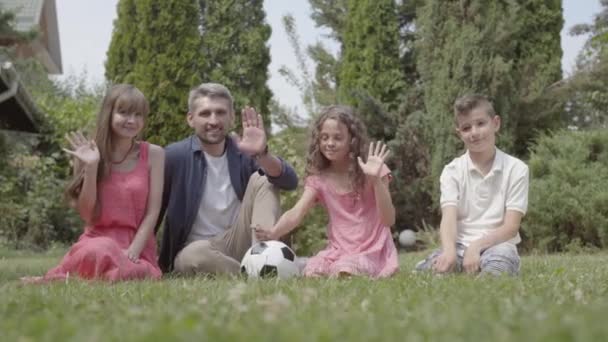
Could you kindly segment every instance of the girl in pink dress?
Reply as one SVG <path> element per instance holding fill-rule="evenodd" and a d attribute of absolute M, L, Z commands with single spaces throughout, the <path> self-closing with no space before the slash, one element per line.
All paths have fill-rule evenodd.
<path fill-rule="evenodd" d="M 112 87 L 105 96 L 97 120 L 94 140 L 88 140 L 80 133 L 72 133 L 66 136 L 71 148 L 63 150 L 74 157 L 74 178 L 65 193 L 71 205 L 77 209 L 81 217 L 86 223 L 85 231 L 64 257 L 60 264 L 41 277 L 23 278 L 24 282 L 44 282 L 54 280 L 63 280 L 69 277 L 114 281 L 149 278 L 160 279 L 161 272 L 157 263 L 156 244 L 153 229 L 159 213 L 162 193 L 164 165 L 164 150 L 158 146 L 136 140 L 144 126 L 145 119 L 149 111 L 149 105 L 143 94 L 136 88 L 130 85 L 120 84 Z"/>
<path fill-rule="evenodd" d="M 325 208 L 330 216 L 327 230 L 328 244 L 326 248 L 313 257 L 309 259 L 304 269 L 304 276 L 326 276 L 359 275 L 377 278 L 390 276 L 398 270 L 398 256 L 389 227 L 395 222 L 395 211 L 389 191 L 390 172 L 384 162 L 390 152 L 382 142 L 368 144 L 364 125 L 355 116 L 351 107 L 337 105 L 326 108 L 313 125 L 307 161 L 305 187 L 301 197 L 294 207 L 283 214 L 274 227 L 253 227 L 258 240 L 276 240 L 288 233 L 300 223 L 308 211 L 319 201 Z M 367 154 L 366 160 L 361 159 Z"/>

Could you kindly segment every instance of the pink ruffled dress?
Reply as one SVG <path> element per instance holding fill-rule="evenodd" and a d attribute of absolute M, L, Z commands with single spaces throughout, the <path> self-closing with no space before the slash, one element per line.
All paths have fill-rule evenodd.
<path fill-rule="evenodd" d="M 114 171 L 98 185 L 99 196 L 101 205 L 100 215 L 95 225 L 86 227 L 85 231 L 71 248 L 58 266 L 52 269 L 43 277 L 43 281 L 60 280 L 76 276 L 81 278 L 114 281 L 149 278 L 154 279 L 160 278 L 162 273 L 157 263 L 156 241 L 152 232 L 149 237 L 137 263 L 132 261 L 123 253 L 130 245 L 146 213 L 149 188 L 148 143 L 140 142 L 140 156 L 136 167 L 131 172 L 120 172 Z"/>
<path fill-rule="evenodd" d="M 327 228 L 328 244 L 325 249 L 309 259 L 304 269 L 304 276 L 337 276 L 341 273 L 368 276 L 374 278 L 388 277 L 398 271 L 398 253 L 392 238 L 390 228 L 381 223 L 375 200 L 374 190 L 372 184 L 367 184 L 361 193 L 352 192 L 343 194 L 338 192 L 329 181 L 317 175 L 306 178 L 305 186 L 315 189 L 317 193 L 317 199 L 327 210 L 329 217 L 329 223 Z M 385 167 L 384 176 L 391 172 Z"/>

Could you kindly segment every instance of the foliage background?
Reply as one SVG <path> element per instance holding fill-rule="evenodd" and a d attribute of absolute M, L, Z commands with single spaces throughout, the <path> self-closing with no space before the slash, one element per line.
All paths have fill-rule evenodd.
<path fill-rule="evenodd" d="M 389 165 L 395 178 L 390 188 L 398 215 L 394 230 L 415 229 L 423 235 L 438 224 L 438 176 L 444 164 L 462 152 L 462 146 L 453 133 L 451 106 L 455 98 L 465 93 L 480 92 L 490 96 L 504 122 L 498 145 L 503 149 L 529 163 L 532 173 L 530 188 L 530 210 L 522 226 L 524 250 L 553 251 L 606 248 L 606 180 L 604 176 L 608 103 L 608 0 L 599 0 L 603 8 L 590 23 L 575 26 L 572 34 L 590 34 L 573 74 L 563 79 L 560 68 L 561 51 L 559 34 L 563 24 L 561 1 L 439 0 L 390 1 L 310 0 L 314 24 L 327 30 L 340 49 L 334 54 L 321 42 L 302 47 L 293 17 L 285 16 L 284 25 L 299 63 L 281 68 L 281 73 L 300 90 L 307 113 L 303 119 L 274 98 L 267 87 L 269 55 L 267 42 L 271 32 L 260 1 L 182 1 L 120 0 L 106 67 L 108 82 L 130 82 L 141 88 L 151 101 L 153 110 L 146 138 L 164 145 L 190 133 L 183 121 L 188 90 L 202 81 L 224 81 L 235 94 L 237 106 L 254 104 L 273 125 L 270 149 L 290 162 L 303 176 L 308 123 L 323 106 L 341 101 L 356 106 L 374 139 L 386 140 L 394 153 Z M 31 61 L 15 62 L 27 88 L 45 116 L 42 136 L 24 139 L 0 135 L 0 240 L 13 246 L 44 249 L 56 242 L 71 243 L 82 229 L 80 219 L 62 203 L 61 193 L 70 173 L 70 162 L 61 151 L 64 133 L 77 129 L 88 130 L 107 85 L 87 86 L 84 74 L 62 82 L 50 81 L 42 67 Z M 324 246 L 326 215 L 318 207 L 293 236 L 298 253 L 309 254 Z M 0 10 L 0 33 L 16 36 L 22 41 L 34 38 L 36 33 L 18 34 L 11 27 L 14 17 Z M 302 181 L 299 192 L 283 193 L 283 209 L 291 208 L 301 192 Z M 12 46 L 4 46 L 0 53 L 10 56 Z"/>

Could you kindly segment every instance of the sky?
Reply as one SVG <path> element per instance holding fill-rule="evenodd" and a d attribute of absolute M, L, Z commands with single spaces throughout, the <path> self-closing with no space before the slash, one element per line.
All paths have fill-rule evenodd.
<path fill-rule="evenodd" d="M 60 77 L 80 76 L 85 74 L 90 84 L 104 82 L 104 63 L 106 59 L 106 52 L 110 42 L 116 11 L 117 0 L 56 0 L 61 50 L 64 75 Z M 305 47 L 320 40 L 331 45 L 331 41 L 323 37 L 328 31 L 316 28 L 310 17 L 311 10 L 307 0 L 265 0 L 264 6 L 267 14 L 267 20 L 272 28 L 272 34 L 269 43 L 272 60 L 269 69 L 270 76 L 268 84 L 279 103 L 296 110 L 302 115 L 304 111 L 298 91 L 287 83 L 278 72 L 281 66 L 296 66 L 296 60 L 281 22 L 283 16 L 289 13 L 294 16 L 301 41 Z M 580 23 L 591 23 L 594 15 L 600 11 L 599 0 L 564 0 L 563 4 L 565 24 L 561 33 L 563 54 L 562 67 L 565 75 L 569 75 L 575 63 L 576 56 L 584 44 L 586 36 L 571 37 L 568 32 L 573 25 Z"/>

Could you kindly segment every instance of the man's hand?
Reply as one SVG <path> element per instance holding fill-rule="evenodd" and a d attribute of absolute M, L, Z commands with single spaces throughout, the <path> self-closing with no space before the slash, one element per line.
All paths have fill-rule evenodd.
<path fill-rule="evenodd" d="M 455 251 L 443 251 L 435 260 L 432 266 L 433 270 L 438 273 L 447 273 L 452 272 L 456 264 L 457 259 L 457 255 Z"/>
<path fill-rule="evenodd" d="M 473 242 L 465 251 L 463 261 L 463 268 L 466 273 L 477 273 L 480 269 L 480 259 L 481 251 L 479 247 Z"/>
<path fill-rule="evenodd" d="M 262 116 L 256 112 L 254 108 L 250 107 L 245 107 L 242 111 L 242 123 L 243 131 L 242 138 L 235 134 L 233 137 L 236 141 L 239 150 L 250 156 L 262 154 L 265 151 L 267 142 L 263 123 Z"/>

